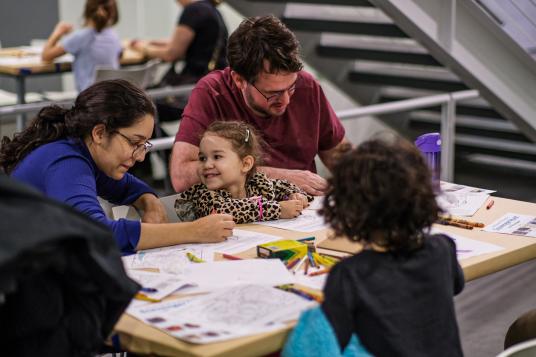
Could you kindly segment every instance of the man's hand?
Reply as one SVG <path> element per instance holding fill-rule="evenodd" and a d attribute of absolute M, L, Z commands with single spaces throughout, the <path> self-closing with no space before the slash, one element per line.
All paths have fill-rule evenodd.
<path fill-rule="evenodd" d="M 258 168 L 259 171 L 265 173 L 269 178 L 276 179 L 284 179 L 296 185 L 304 191 L 309 194 L 317 196 L 324 195 L 324 193 L 327 189 L 327 181 L 317 174 L 306 170 L 300 170 L 286 169 L 264 166 Z"/>
<path fill-rule="evenodd" d="M 323 178 L 317 174 L 306 170 L 288 170 L 289 172 L 288 176 L 285 178 L 289 181 L 293 183 L 309 194 L 317 196 L 324 195 L 324 193 L 327 189 L 327 181 Z"/>

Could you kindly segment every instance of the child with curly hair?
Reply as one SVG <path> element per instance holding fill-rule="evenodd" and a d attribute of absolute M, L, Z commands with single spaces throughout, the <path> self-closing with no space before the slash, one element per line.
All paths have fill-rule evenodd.
<path fill-rule="evenodd" d="M 361 252 L 337 264 L 330 273 L 324 290 L 325 300 L 321 307 L 336 336 L 340 349 L 344 350 L 354 333 L 363 345 L 373 356 L 463 356 L 452 297 L 463 290 L 464 276 L 457 259 L 455 243 L 447 235 L 429 235 L 429 228 L 437 219 L 440 209 L 436 203 L 429 170 L 421 154 L 414 145 L 401 138 L 369 140 L 340 158 L 333 172 L 322 212 L 337 236 L 361 243 L 363 247 Z"/>
<path fill-rule="evenodd" d="M 295 185 L 285 180 L 270 179 L 264 174 L 256 170 L 262 159 L 262 140 L 255 131 L 253 127 L 245 123 L 236 121 L 216 121 L 211 124 L 204 133 L 201 138 L 197 173 L 201 182 L 178 195 L 175 204 L 175 209 L 180 220 L 187 221 L 206 216 L 212 213 L 226 213 L 232 215 L 235 223 L 247 223 L 285 218 L 296 218 L 313 198 Z"/>

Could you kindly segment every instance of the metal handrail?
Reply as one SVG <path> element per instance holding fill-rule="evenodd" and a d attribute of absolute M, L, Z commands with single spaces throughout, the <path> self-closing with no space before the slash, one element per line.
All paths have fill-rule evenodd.
<path fill-rule="evenodd" d="M 337 111 L 336 114 L 341 120 L 354 119 L 365 116 L 374 115 L 389 114 L 438 105 L 442 105 L 441 120 L 442 155 L 441 158 L 441 179 L 451 182 L 453 178 L 455 123 L 455 107 L 457 102 L 472 99 L 478 98 L 480 93 L 476 90 L 465 90 L 456 92 L 434 95 L 360 107 L 346 110 Z M 34 103 L 0 107 L 0 117 L 10 114 L 19 114 L 34 111 L 51 104 L 69 104 L 73 101 L 63 101 L 61 102 L 56 102 Z M 172 95 L 179 95 L 189 93 L 193 89 L 194 85 L 186 85 L 188 86 L 172 87 L 147 90 L 147 93 L 154 99 L 161 98 Z M 153 146 L 151 151 L 158 151 L 172 148 L 174 141 L 174 137 L 160 138 L 152 139 Z"/>
<path fill-rule="evenodd" d="M 0 121 L 3 116 L 12 115 L 23 114 L 37 111 L 45 107 L 52 105 L 66 106 L 74 103 L 75 98 L 71 99 L 58 101 L 48 101 L 6 106 L 0 106 Z M 144 91 L 153 99 L 159 99 L 171 96 L 177 96 L 189 94 L 196 85 L 192 84 L 190 85 L 185 85 L 174 87 L 168 87 L 151 89 Z"/>

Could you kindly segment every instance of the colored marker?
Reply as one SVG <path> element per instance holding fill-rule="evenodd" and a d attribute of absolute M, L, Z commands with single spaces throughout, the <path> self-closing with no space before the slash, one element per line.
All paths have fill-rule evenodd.
<path fill-rule="evenodd" d="M 155 288 L 146 287 L 142 287 L 140 290 L 141 292 L 148 293 L 155 293 L 159 291 Z"/>
<path fill-rule="evenodd" d="M 201 263 L 205 262 L 205 261 L 199 258 L 192 253 L 191 252 L 187 252 L 187 256 L 190 261 L 196 263 Z"/>

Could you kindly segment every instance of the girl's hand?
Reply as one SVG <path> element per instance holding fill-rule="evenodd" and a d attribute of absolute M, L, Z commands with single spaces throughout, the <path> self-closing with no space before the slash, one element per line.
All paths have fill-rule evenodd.
<path fill-rule="evenodd" d="M 232 216 L 227 214 L 213 214 L 201 218 L 193 222 L 195 225 L 195 230 L 196 240 L 199 242 L 213 243 L 217 242 L 221 242 L 225 240 L 230 236 L 232 236 L 233 230 L 235 223 Z"/>
<path fill-rule="evenodd" d="M 302 202 L 303 206 L 303 208 L 307 208 L 309 205 L 309 203 L 306 196 L 300 193 L 293 193 L 289 195 L 289 200 L 299 200 Z"/>
<path fill-rule="evenodd" d="M 300 215 L 300 214 L 303 209 L 303 204 L 301 200 L 289 200 L 285 201 L 281 201 L 279 202 L 281 209 L 280 218 L 283 219 L 294 218 Z"/>

